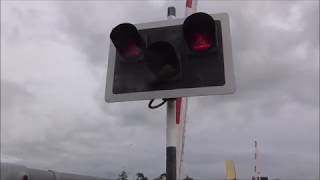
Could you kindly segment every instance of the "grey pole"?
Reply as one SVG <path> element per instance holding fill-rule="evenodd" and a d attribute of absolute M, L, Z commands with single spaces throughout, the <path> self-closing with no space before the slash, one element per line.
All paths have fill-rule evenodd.
<path fill-rule="evenodd" d="M 166 143 L 167 144 L 166 151 L 166 166 L 167 180 L 176 180 L 176 136 L 177 132 L 176 131 L 176 121 L 175 117 L 176 117 L 175 99 L 171 99 L 167 101 L 167 127 L 166 134 L 167 132 Z"/>
<path fill-rule="evenodd" d="M 166 168 L 167 180 L 176 180 L 177 176 L 176 171 L 177 170 L 176 165 L 176 155 L 177 137 L 176 116 L 176 108 L 175 104 L 176 100 L 174 99 L 169 99 L 167 102 L 167 119 L 166 140 Z M 176 12 L 175 7 L 168 7 L 167 18 L 168 20 L 173 19 L 175 18 L 176 14 Z"/>
<path fill-rule="evenodd" d="M 168 20 L 172 19 L 176 17 L 176 11 L 175 7 L 171 6 L 172 7 L 168 7 L 168 13 L 167 14 Z"/>

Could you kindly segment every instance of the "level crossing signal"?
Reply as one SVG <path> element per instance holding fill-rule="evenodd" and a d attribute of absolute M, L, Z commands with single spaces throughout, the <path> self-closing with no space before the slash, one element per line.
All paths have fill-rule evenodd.
<path fill-rule="evenodd" d="M 231 45 L 231 39 L 229 25 L 229 16 L 225 13 L 210 15 L 205 13 L 199 12 L 182 19 L 147 23 L 138 25 L 134 25 L 130 23 L 122 23 L 113 28 L 110 34 L 111 43 L 110 48 L 107 80 L 106 93 L 106 101 L 111 102 L 118 101 L 141 100 L 146 100 L 156 98 L 172 98 L 176 97 L 209 95 L 233 93 L 235 89 Z"/>

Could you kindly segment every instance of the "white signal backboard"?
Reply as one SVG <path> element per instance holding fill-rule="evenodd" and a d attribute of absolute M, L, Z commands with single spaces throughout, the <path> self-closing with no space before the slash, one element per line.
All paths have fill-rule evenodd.
<path fill-rule="evenodd" d="M 110 42 L 109 57 L 108 62 L 107 77 L 105 93 L 105 100 L 108 102 L 133 101 L 138 100 L 147 100 L 159 98 L 167 98 L 184 97 L 197 96 L 218 95 L 229 94 L 234 93 L 235 89 L 235 79 L 233 67 L 232 49 L 230 27 L 229 21 L 229 17 L 227 13 L 221 13 L 217 14 L 210 14 L 216 20 L 220 20 L 221 24 L 222 34 L 223 52 L 224 60 L 225 84 L 222 86 L 200 87 L 198 88 L 189 88 L 169 90 L 162 90 L 143 92 L 139 92 L 118 94 L 114 94 L 112 90 L 113 88 L 114 70 L 116 53 L 116 49 L 111 40 Z M 178 18 L 180 19 L 169 20 L 154 22 L 139 24 L 134 25 L 139 29 L 137 30 L 169 26 L 182 25 L 185 19 L 186 18 Z"/>

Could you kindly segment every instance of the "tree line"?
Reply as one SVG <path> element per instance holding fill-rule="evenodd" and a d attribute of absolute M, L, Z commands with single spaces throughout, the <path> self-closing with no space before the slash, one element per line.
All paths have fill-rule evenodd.
<path fill-rule="evenodd" d="M 126 172 L 127 171 L 121 171 L 119 175 L 118 176 L 117 180 L 128 180 L 128 176 Z M 148 180 L 148 176 L 147 178 L 143 173 L 139 172 L 137 173 L 136 174 L 136 180 Z M 159 177 L 154 178 L 153 180 L 166 180 L 166 173 L 162 173 Z M 194 179 L 188 176 L 187 176 L 182 180 L 194 180 Z"/>

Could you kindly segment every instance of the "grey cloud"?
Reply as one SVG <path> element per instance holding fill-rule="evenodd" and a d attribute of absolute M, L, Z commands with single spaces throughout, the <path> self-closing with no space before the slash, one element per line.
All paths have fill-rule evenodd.
<path fill-rule="evenodd" d="M 29 91 L 27 90 L 25 86 L 11 81 L 6 80 L 1 78 L 1 111 L 2 109 L 4 113 L 7 108 L 15 107 L 13 106 L 18 103 L 27 104 L 34 98 L 33 94 Z"/>
<path fill-rule="evenodd" d="M 146 12 L 138 12 L 137 9 L 142 6 L 146 6 L 151 1 L 121 1 L 123 2 L 115 1 L 108 1 L 108 3 L 101 2 L 99 3 L 75 2 L 64 2 L 60 3 L 60 11 L 66 19 L 63 25 L 65 30 L 72 38 L 76 46 L 77 46 L 88 55 L 89 62 L 100 66 L 107 62 L 107 54 L 109 46 L 109 34 L 112 28 L 121 22 L 127 22 L 136 23 L 146 21 L 152 21 Z M 146 10 L 150 12 L 153 10 L 159 12 L 158 8 L 154 7 Z M 106 12 L 104 13 L 95 14 L 97 9 Z M 165 13 L 159 13 L 158 18 Z"/>
<path fill-rule="evenodd" d="M 15 142 L 8 142 L 2 152 L 12 157 L 24 157 L 20 163 L 27 164 L 32 167 L 39 168 L 45 168 L 52 169 L 53 167 L 57 170 L 103 176 L 108 176 L 115 172 L 119 171 L 125 166 L 128 171 L 132 174 L 139 169 L 144 170 L 149 168 L 141 168 L 146 163 L 151 163 L 157 160 L 161 154 L 160 148 L 164 145 L 157 142 L 164 142 L 161 131 L 157 130 L 150 130 L 142 128 L 117 128 L 113 130 L 107 124 L 103 126 L 103 122 L 99 123 L 99 127 L 90 127 L 81 119 L 77 117 L 78 126 L 72 128 L 72 130 L 65 133 L 60 132 L 63 127 L 55 126 L 46 132 L 42 141 L 34 141 L 28 142 L 22 140 Z M 155 136 L 154 141 L 150 142 L 143 137 L 148 136 L 148 137 Z M 161 171 L 160 167 L 157 165 L 148 170 L 150 171 L 154 170 Z M 24 149 L 23 153 L 20 149 Z M 143 155 L 139 153 L 143 151 Z M 149 148 L 144 147 L 147 145 Z"/>

